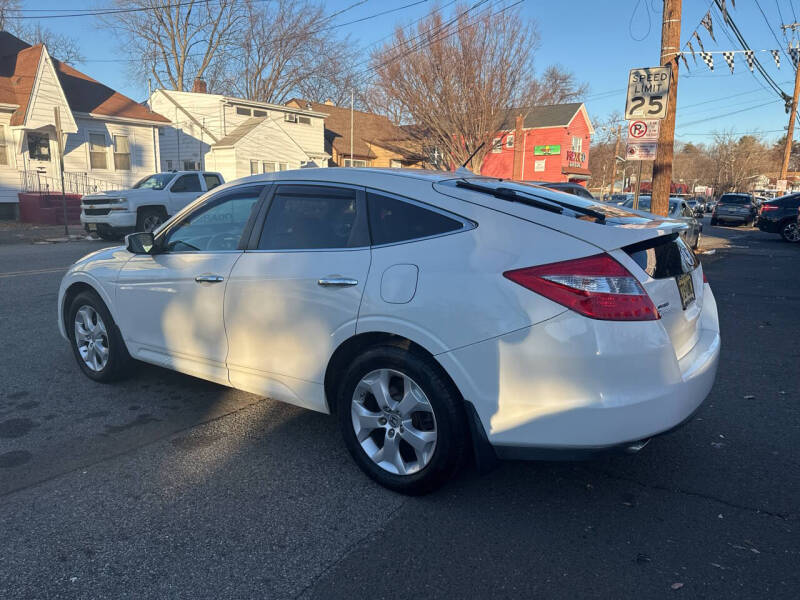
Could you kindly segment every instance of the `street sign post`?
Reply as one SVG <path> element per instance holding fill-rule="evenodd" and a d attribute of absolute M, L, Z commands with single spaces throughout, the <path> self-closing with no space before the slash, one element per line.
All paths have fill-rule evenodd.
<path fill-rule="evenodd" d="M 626 160 L 638 161 L 651 160 L 655 160 L 656 152 L 658 146 L 657 142 L 642 142 L 628 139 L 626 154 Z"/>
<path fill-rule="evenodd" d="M 628 122 L 628 134 L 629 140 L 633 140 L 639 142 L 657 142 L 658 140 L 660 119 L 649 119 L 647 120 L 633 120 Z"/>
<path fill-rule="evenodd" d="M 662 119 L 666 117 L 669 91 L 671 83 L 671 68 L 667 66 L 631 69 L 629 76 L 625 116 L 627 120 L 642 119 Z"/>

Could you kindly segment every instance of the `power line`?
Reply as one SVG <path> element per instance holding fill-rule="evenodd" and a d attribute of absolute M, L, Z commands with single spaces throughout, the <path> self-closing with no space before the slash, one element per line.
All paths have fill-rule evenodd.
<path fill-rule="evenodd" d="M 791 62 L 791 60 L 784 49 L 783 46 L 776 33 L 769 21 L 759 1 L 760 0 L 755 0 L 756 5 L 758 8 L 769 30 L 782 52 L 785 57 Z M 784 22 L 781 16 L 781 23 Z M 779 14 L 780 16 L 780 10 L 778 6 Z M 776 1 L 777 6 L 777 0 Z"/>
<path fill-rule="evenodd" d="M 774 104 L 775 100 L 756 105 L 746 108 L 738 110 L 720 114 L 702 119 L 697 120 L 687 123 L 682 123 L 679 128 L 706 122 L 752 110 L 766 106 Z"/>

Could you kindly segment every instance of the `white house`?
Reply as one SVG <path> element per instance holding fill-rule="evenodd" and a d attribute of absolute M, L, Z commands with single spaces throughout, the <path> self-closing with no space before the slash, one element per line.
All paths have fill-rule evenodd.
<path fill-rule="evenodd" d="M 168 117 L 173 123 L 161 129 L 159 139 L 162 170 L 184 170 L 199 169 L 219 171 L 227 181 L 252 174 L 297 168 L 312 163 L 325 167 L 330 156 L 325 152 L 324 121 L 326 114 L 315 110 L 258 102 L 206 93 L 205 82 L 196 79 L 192 92 L 182 92 L 159 89 L 151 95 L 149 105 L 151 109 Z"/>
<path fill-rule="evenodd" d="M 64 140 L 65 192 L 77 195 L 93 190 L 127 186 L 146 175 L 158 170 L 158 128 L 169 123 L 168 119 L 50 56 L 46 47 L 41 44 L 32 46 L 4 31 L 0 33 L 0 218 L 17 215 L 20 193 L 25 192 L 44 194 L 61 191 L 55 112 L 59 113 Z"/>

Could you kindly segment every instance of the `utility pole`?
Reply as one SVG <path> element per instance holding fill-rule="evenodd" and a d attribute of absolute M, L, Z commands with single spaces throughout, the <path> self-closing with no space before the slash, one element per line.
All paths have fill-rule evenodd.
<path fill-rule="evenodd" d="M 64 174 L 64 151 L 60 115 L 58 105 L 54 109 L 54 117 L 58 150 L 61 187 L 62 204 L 64 224 L 64 230 L 65 236 L 69 237 L 67 207 L 65 191 Z"/>
<path fill-rule="evenodd" d="M 793 143 L 794 127 L 797 110 L 798 100 L 800 93 L 800 68 L 795 64 L 795 82 L 793 95 L 790 112 L 790 116 L 787 133 L 782 164 L 779 179 L 786 180 L 787 176 L 790 157 Z M 784 31 L 788 28 L 799 25 L 796 23 L 785 25 L 781 26 Z"/>
<path fill-rule="evenodd" d="M 354 166 L 353 165 L 353 147 L 354 125 L 354 90 L 351 90 L 350 130 L 350 167 Z"/>
<path fill-rule="evenodd" d="M 680 35 L 682 0 L 664 0 L 662 26 L 661 65 L 671 68 L 671 77 L 666 118 L 661 121 L 660 126 L 658 146 L 653 168 L 651 207 L 651 212 L 658 215 L 667 216 L 668 212 L 671 187 L 677 89 L 678 81 L 678 62 L 677 58 L 680 51 Z"/>
<path fill-rule="evenodd" d="M 614 194 L 615 186 L 615 182 L 617 163 L 619 153 L 619 149 L 621 134 L 621 126 L 618 126 L 617 131 L 617 137 L 615 145 L 614 154 L 612 158 L 611 188 L 610 193 L 612 195 Z"/>

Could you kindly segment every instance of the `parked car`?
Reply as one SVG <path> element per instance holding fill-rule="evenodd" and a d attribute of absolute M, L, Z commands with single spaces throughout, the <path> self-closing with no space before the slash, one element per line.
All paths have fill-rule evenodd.
<path fill-rule="evenodd" d="M 609 203 L 617 205 L 622 205 L 629 199 L 633 198 L 633 194 L 629 193 L 623 193 L 619 194 L 612 194 Z"/>
<path fill-rule="evenodd" d="M 254 176 L 219 187 L 179 212 L 158 230 L 127 235 L 125 247 L 106 248 L 78 260 L 64 276 L 58 295 L 58 324 L 85 376 L 106 383 L 126 375 L 134 358 L 338 417 L 346 446 L 361 469 L 384 486 L 406 493 L 426 493 L 450 477 L 468 453 L 486 465 L 496 458 L 544 458 L 640 449 L 646 440 L 687 420 L 710 393 L 721 347 L 716 304 L 698 259 L 676 232 L 682 225 L 539 187 L 459 172 L 365 169 L 307 169 Z"/>
<path fill-rule="evenodd" d="M 694 212 L 684 199 L 676 197 L 670 197 L 669 202 L 669 212 L 668 217 L 685 223 L 688 227 L 680 233 L 689 246 L 693 249 L 697 249 L 701 239 L 703 225 L 701 221 L 696 218 Z M 639 196 L 638 210 L 649 214 L 651 206 L 651 196 Z M 622 204 L 625 208 L 633 209 L 633 198 Z"/>
<path fill-rule="evenodd" d="M 711 225 L 716 225 L 721 222 L 749 225 L 753 223 L 757 215 L 755 200 L 751 194 L 741 193 L 729 193 L 721 196 L 712 213 L 711 221 Z"/>
<path fill-rule="evenodd" d="M 705 211 L 705 207 L 704 203 L 696 198 L 688 198 L 684 200 L 686 204 L 691 210 L 695 217 L 702 217 Z"/>
<path fill-rule="evenodd" d="M 800 194 L 790 194 L 785 196 L 766 201 L 761 205 L 757 222 L 757 227 L 762 231 L 780 234 L 785 241 L 795 243 L 800 241 L 800 232 L 797 221 L 800 204 Z"/>
<path fill-rule="evenodd" d="M 150 175 L 142 179 L 129 189 L 91 193 L 82 197 L 80 220 L 87 232 L 95 233 L 103 239 L 114 240 L 120 239 L 126 233 L 137 231 L 153 231 L 171 216 L 204 193 L 217 187 L 224 182 L 222 175 L 216 172 L 172 171 Z"/>
<path fill-rule="evenodd" d="M 570 182 L 528 182 L 532 184 L 545 187 L 570 194 L 589 200 L 596 200 L 586 188 L 578 184 Z"/>

